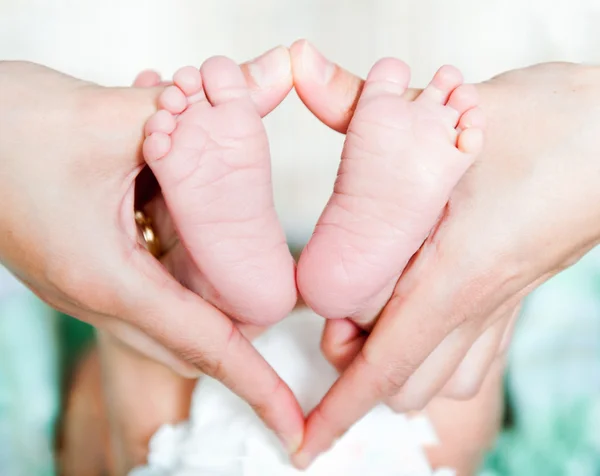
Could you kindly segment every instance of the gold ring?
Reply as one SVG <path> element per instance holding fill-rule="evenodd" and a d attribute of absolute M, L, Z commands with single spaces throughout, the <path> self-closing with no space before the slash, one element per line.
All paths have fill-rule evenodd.
<path fill-rule="evenodd" d="M 153 228 L 151 219 L 141 210 L 136 210 L 134 215 L 137 226 L 140 231 L 147 250 L 157 259 L 161 257 L 161 248 L 159 239 Z"/>

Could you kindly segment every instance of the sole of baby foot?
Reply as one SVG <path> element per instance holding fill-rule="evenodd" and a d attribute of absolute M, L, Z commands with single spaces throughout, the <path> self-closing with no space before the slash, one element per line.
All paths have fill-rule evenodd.
<path fill-rule="evenodd" d="M 448 65 L 439 69 L 428 86 L 416 100 L 409 101 L 402 97 L 409 84 L 410 74 L 408 66 L 399 60 L 388 58 L 377 62 L 369 74 L 349 127 L 334 191 L 298 264 L 298 284 L 301 295 L 316 312 L 327 318 L 349 317 L 366 326 L 380 311 L 391 295 L 395 284 L 409 260 L 423 243 L 439 219 L 456 184 L 471 165 L 482 148 L 484 122 L 474 86 L 465 84 L 459 71 Z"/>
<path fill-rule="evenodd" d="M 238 66 L 228 58 L 216 57 L 206 61 L 199 70 L 193 67 L 182 68 L 174 75 L 173 84 L 165 89 L 159 100 L 160 110 L 149 119 L 145 129 L 146 139 L 143 146 L 144 157 L 157 178 L 181 239 L 197 267 L 198 273 L 190 277 L 192 288 L 232 317 L 242 322 L 266 326 L 286 316 L 296 303 L 295 266 L 274 207 L 272 192 L 269 145 L 261 117 L 251 99 L 244 76 Z"/>

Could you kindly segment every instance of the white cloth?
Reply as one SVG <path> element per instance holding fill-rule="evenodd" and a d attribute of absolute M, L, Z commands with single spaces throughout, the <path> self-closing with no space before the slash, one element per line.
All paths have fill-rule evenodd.
<path fill-rule="evenodd" d="M 186 476 L 190 475 L 215 476 L 329 476 L 333 475 L 356 476 L 374 475 L 381 476 L 446 476 L 454 474 L 451 470 L 432 471 L 423 452 L 424 446 L 438 443 L 435 434 L 427 419 L 422 416 L 410 419 L 403 415 L 394 413 L 384 406 L 375 408 L 347 432 L 330 451 L 321 456 L 307 471 L 301 472 L 291 466 L 281 444 L 262 423 L 247 404 L 214 379 L 204 378 L 199 381 L 193 398 L 190 421 L 175 425 L 164 425 L 151 440 L 148 466 L 134 470 L 130 476 Z M 336 371 L 327 363 L 319 349 L 323 320 L 309 311 L 298 311 L 256 340 L 255 346 L 291 388 L 306 412 L 315 406 L 337 377 Z"/>

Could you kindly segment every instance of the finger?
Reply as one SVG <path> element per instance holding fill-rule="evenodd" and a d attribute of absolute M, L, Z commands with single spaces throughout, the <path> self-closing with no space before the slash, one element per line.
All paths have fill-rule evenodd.
<path fill-rule="evenodd" d="M 261 116 L 265 116 L 278 106 L 291 90 L 293 86 L 293 80 L 289 50 L 285 47 L 279 46 L 252 60 L 242 63 L 240 67 L 245 78 L 252 98 Z M 160 86 L 169 86 L 171 82 L 162 82 L 159 74 L 154 71 L 146 70 L 139 74 L 134 81 L 134 86 L 142 88 Z"/>
<path fill-rule="evenodd" d="M 276 432 L 290 451 L 298 447 L 302 437 L 304 420 L 302 412 L 292 392 L 228 318 L 197 295 L 179 285 L 153 257 L 143 249 L 136 248 L 131 255 L 119 297 L 123 309 L 119 314 L 158 342 L 170 349 L 178 356 L 205 373 L 217 379 L 249 403 L 266 424 Z"/>
<path fill-rule="evenodd" d="M 133 467 L 143 464 L 146 460 L 149 440 L 163 424 L 174 424 L 188 418 L 191 400 L 196 381 L 181 378 L 166 367 L 137 353 L 106 332 L 98 332 L 98 348 L 102 362 L 103 380 L 102 385 L 106 400 L 108 417 L 110 425 L 113 463 L 118 474 L 127 474 Z"/>
<path fill-rule="evenodd" d="M 443 339 L 411 375 L 405 382 L 400 391 L 387 401 L 392 400 L 392 407 L 396 412 L 422 411 L 430 401 L 436 395 L 455 372 L 477 339 L 478 330 L 472 326 L 459 326 Z"/>
<path fill-rule="evenodd" d="M 463 324 L 456 329 L 444 340 L 409 378 L 399 393 L 394 397 L 396 409 L 400 411 L 415 410 L 421 410 L 437 395 L 443 392 L 453 377 L 457 379 L 455 383 L 454 394 L 446 392 L 445 396 L 461 399 L 469 399 L 476 395 L 485 376 L 498 354 L 499 345 L 509 320 L 515 310 L 515 306 L 504 303 L 485 322 L 481 323 L 474 321 Z"/>
<path fill-rule="evenodd" d="M 262 117 L 268 114 L 281 103 L 291 90 L 293 86 L 293 81 L 291 64 L 289 51 L 286 47 L 281 46 L 271 50 L 256 58 L 240 65 L 250 91 L 251 97 Z"/>
<path fill-rule="evenodd" d="M 435 433 L 441 444 L 428 446 L 425 450 L 428 459 L 432 467 L 439 468 L 443 467 L 452 468 L 458 472 L 454 474 L 469 475 L 478 474 L 477 468 L 483 459 L 484 452 L 494 444 L 502 425 L 503 401 L 502 383 L 504 371 L 504 363 L 502 359 L 498 359 L 490 369 L 480 391 L 476 397 L 468 401 L 456 401 L 443 398 L 436 398 L 427 407 L 425 411 L 434 428 Z"/>
<path fill-rule="evenodd" d="M 318 119 L 331 128 L 345 134 L 363 88 L 364 81 L 360 78 L 328 60 L 312 45 L 307 40 L 298 40 L 291 46 L 290 51 L 295 88 L 300 98 L 306 106 Z M 417 96 L 418 91 L 408 89 L 403 97 L 411 99 Z"/>
<path fill-rule="evenodd" d="M 473 243 L 461 233 L 452 233 L 451 229 L 442 226 L 407 269 L 388 304 L 360 353 L 320 403 L 308 417 L 303 445 L 300 452 L 294 458 L 298 467 L 306 466 L 317 455 L 328 448 L 334 440 L 378 403 L 398 393 L 412 374 L 444 339 L 467 321 L 482 322 L 483 317 L 491 315 L 508 297 L 498 290 L 497 275 L 490 275 L 490 261 L 475 255 Z M 458 347 L 453 353 L 455 366 L 460 362 L 474 338 L 472 330 L 464 334 L 457 332 L 450 340 L 449 348 Z"/>
<path fill-rule="evenodd" d="M 501 353 L 501 344 L 511 324 L 516 318 L 519 311 L 518 307 L 510 310 L 477 339 L 453 375 L 439 393 L 440 396 L 460 400 L 469 400 L 477 395 L 492 365 Z"/>
<path fill-rule="evenodd" d="M 344 371 L 360 351 L 366 340 L 367 334 L 353 322 L 348 319 L 327 319 L 325 324 L 321 342 L 321 349 L 326 359 L 340 372 Z"/>
<path fill-rule="evenodd" d="M 106 322 L 106 317 L 103 324 L 99 328 L 107 331 L 118 340 L 132 349 L 146 357 L 167 367 L 180 376 L 189 379 L 197 378 L 202 375 L 202 371 L 193 365 L 181 359 L 173 352 L 143 332 L 137 327 L 127 322 L 116 319 Z"/>
<path fill-rule="evenodd" d="M 501 341 L 498 351 L 500 356 L 504 356 L 508 351 L 514 332 L 518 319 L 520 315 L 522 305 L 523 304 L 519 303 L 506 328 Z"/>

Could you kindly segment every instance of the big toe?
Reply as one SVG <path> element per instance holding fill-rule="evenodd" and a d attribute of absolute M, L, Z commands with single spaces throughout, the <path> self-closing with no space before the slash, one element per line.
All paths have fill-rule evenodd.
<path fill-rule="evenodd" d="M 381 94 L 390 94 L 403 95 L 407 88 L 410 80 L 410 70 L 407 64 L 400 60 L 395 58 L 383 58 L 374 65 L 367 77 L 361 97 L 361 101 L 363 101 L 371 96 Z"/>
<path fill-rule="evenodd" d="M 200 70 L 204 81 L 204 88 L 208 99 L 213 106 L 217 106 L 236 101 L 243 100 L 251 101 L 250 94 L 244 74 L 238 65 L 231 59 L 221 56 L 217 56 L 209 59 L 203 64 Z"/>

